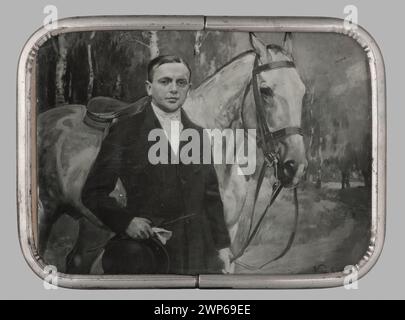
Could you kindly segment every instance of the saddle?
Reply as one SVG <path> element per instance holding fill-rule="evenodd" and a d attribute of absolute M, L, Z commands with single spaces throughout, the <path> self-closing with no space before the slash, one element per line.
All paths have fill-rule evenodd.
<path fill-rule="evenodd" d="M 84 119 L 84 123 L 92 127 L 98 128 L 103 130 L 107 128 L 112 124 L 120 120 L 128 117 L 137 113 L 142 110 L 145 105 L 149 101 L 150 97 L 146 96 L 139 99 L 133 103 L 129 103 L 112 98 L 100 96 L 91 99 L 86 106 L 87 110 Z"/>

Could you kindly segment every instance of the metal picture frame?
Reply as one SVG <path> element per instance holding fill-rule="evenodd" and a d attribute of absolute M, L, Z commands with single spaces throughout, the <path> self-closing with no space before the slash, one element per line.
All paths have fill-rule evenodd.
<path fill-rule="evenodd" d="M 386 203 L 386 95 L 384 62 L 380 49 L 373 38 L 360 26 L 347 28 L 343 20 L 332 18 L 310 17 L 241 17 L 187 16 L 101 16 L 97 17 L 81 17 L 64 19 L 57 22 L 58 26 L 54 31 L 44 27 L 35 32 L 25 45 L 20 56 L 18 68 L 17 111 L 17 194 L 19 236 L 22 252 L 28 264 L 35 274 L 44 280 L 49 275 L 35 245 L 37 214 L 36 118 L 35 75 L 35 60 L 39 49 L 44 42 L 59 34 L 76 31 L 127 30 L 207 30 L 230 31 L 271 32 L 306 32 L 337 33 L 355 39 L 363 49 L 367 56 L 371 79 L 372 123 L 372 195 L 371 236 L 367 253 L 355 267 L 360 278 L 367 274 L 377 261 L 382 251 L 385 235 Z M 197 276 L 161 275 L 102 276 L 84 275 L 57 274 L 58 285 L 65 288 L 84 289 L 122 289 L 145 288 L 180 288 L 265 289 L 320 288 L 340 286 L 344 284 L 347 274 L 342 271 L 338 273 L 294 275 L 206 275 L 202 274 Z"/>

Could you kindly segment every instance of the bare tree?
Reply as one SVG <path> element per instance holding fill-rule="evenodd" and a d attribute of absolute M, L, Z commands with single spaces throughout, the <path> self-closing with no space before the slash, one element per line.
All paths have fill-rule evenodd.
<path fill-rule="evenodd" d="M 88 61 L 89 67 L 89 81 L 87 91 L 87 98 L 89 101 L 92 97 L 93 90 L 94 84 L 94 76 L 95 78 L 93 65 L 92 58 L 92 41 L 94 38 L 96 34 L 96 32 L 94 31 L 90 34 L 89 41 L 89 42 L 87 46 Z"/>
<path fill-rule="evenodd" d="M 160 55 L 159 44 L 159 40 L 157 31 L 148 31 L 142 33 L 144 38 L 146 38 L 148 42 L 148 45 L 150 53 L 150 58 L 151 60 L 155 58 Z"/>
<path fill-rule="evenodd" d="M 66 35 L 60 34 L 58 37 L 58 56 L 56 66 L 56 77 L 55 81 L 56 87 L 56 105 L 66 104 L 65 95 L 65 83 L 64 83 L 67 66 L 68 49 L 68 45 Z"/>
<path fill-rule="evenodd" d="M 194 54 L 195 56 L 199 56 L 201 52 L 200 51 L 202 45 L 206 37 L 206 32 L 201 30 L 200 30 L 195 33 Z"/>

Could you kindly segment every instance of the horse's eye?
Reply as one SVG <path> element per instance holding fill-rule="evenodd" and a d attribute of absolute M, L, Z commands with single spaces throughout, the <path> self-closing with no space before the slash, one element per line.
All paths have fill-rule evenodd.
<path fill-rule="evenodd" d="M 260 90 L 261 94 L 268 97 L 273 97 L 274 93 L 273 95 L 273 90 L 269 87 L 261 87 Z"/>

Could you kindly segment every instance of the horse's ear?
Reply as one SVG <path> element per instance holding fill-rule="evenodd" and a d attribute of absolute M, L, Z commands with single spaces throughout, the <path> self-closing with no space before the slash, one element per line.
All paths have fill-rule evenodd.
<path fill-rule="evenodd" d="M 284 49 L 292 59 L 293 55 L 293 44 L 292 33 L 290 32 L 286 32 L 284 38 L 283 43 L 283 47 Z"/>
<path fill-rule="evenodd" d="M 252 47 L 255 51 L 261 58 L 264 58 L 268 57 L 268 54 L 266 45 L 258 38 L 256 36 L 254 33 L 250 32 L 249 34 L 250 38 L 250 42 Z"/>

